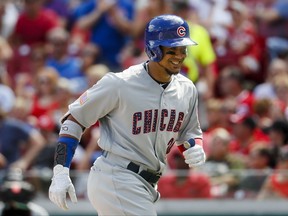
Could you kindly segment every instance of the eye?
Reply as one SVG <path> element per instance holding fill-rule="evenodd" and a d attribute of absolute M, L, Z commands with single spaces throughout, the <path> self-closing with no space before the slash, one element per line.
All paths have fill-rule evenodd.
<path fill-rule="evenodd" d="M 175 55 L 176 54 L 175 51 L 169 50 L 165 53 L 171 55 Z"/>
<path fill-rule="evenodd" d="M 175 47 L 175 51 L 174 49 L 167 50 L 165 53 L 165 54 L 172 55 L 176 55 L 176 53 L 180 53 L 186 55 L 187 55 L 187 51 L 188 53 L 187 48 L 188 47 L 182 48 L 183 47 L 176 49 Z"/>
<path fill-rule="evenodd" d="M 183 54 L 187 55 L 188 51 L 186 47 L 185 49 L 182 50 L 182 54 Z"/>
<path fill-rule="evenodd" d="M 187 55 L 188 51 L 187 47 L 180 47 L 179 50 L 180 53 L 183 54 Z"/>

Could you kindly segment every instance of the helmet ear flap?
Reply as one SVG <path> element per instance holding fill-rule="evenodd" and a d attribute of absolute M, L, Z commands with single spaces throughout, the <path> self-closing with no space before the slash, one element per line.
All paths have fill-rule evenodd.
<path fill-rule="evenodd" d="M 153 61 L 157 62 L 161 61 L 161 60 L 163 56 L 161 49 L 159 46 L 152 48 L 151 48 L 148 46 L 146 46 L 145 50 L 147 55 L 151 61 Z"/>

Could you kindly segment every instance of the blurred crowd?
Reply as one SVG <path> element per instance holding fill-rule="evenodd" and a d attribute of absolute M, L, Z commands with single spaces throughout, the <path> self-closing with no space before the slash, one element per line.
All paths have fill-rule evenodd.
<path fill-rule="evenodd" d="M 145 46 L 144 41 L 145 25 L 152 17 L 162 14 L 177 14 L 189 23 L 192 38 L 199 45 L 188 48 L 188 54 L 181 72 L 194 82 L 199 92 L 199 115 L 204 135 L 204 145 L 207 155 L 207 163 L 196 169 L 189 169 L 175 146 L 167 157 L 168 163 L 167 171 L 159 182 L 159 190 L 163 198 L 233 198 L 237 199 L 250 198 L 258 199 L 277 198 L 288 198 L 288 1 L 284 0 L 0 0 L 0 168 L 4 173 L 11 168 L 19 168 L 42 177 L 42 180 L 29 178 L 38 188 L 46 193 L 53 165 L 55 147 L 59 130 L 59 118 L 67 112 L 68 105 L 109 72 L 119 72 L 128 67 L 148 60 L 144 50 Z M 99 136 L 99 124 L 97 123 L 85 131 L 73 159 L 72 168 L 77 173 L 87 172 L 95 159 L 102 153 L 97 143 Z M 82 186 L 78 192 L 84 196 L 82 180 L 75 175 L 75 180 Z"/>

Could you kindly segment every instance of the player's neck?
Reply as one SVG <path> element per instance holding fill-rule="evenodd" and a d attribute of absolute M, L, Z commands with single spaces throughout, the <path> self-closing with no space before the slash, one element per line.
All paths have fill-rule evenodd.
<path fill-rule="evenodd" d="M 162 67 L 158 64 L 150 61 L 147 65 L 147 71 L 148 73 L 156 82 L 161 83 L 167 83 L 171 81 L 171 75 L 167 74 L 164 68 Z"/>

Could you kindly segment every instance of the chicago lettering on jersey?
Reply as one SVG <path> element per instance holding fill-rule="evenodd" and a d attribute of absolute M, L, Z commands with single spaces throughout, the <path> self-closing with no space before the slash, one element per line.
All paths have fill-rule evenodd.
<path fill-rule="evenodd" d="M 159 120 L 159 123 L 158 130 L 163 131 L 178 132 L 181 126 L 184 119 L 184 113 L 182 112 L 178 112 L 177 113 L 175 109 L 167 110 L 169 109 L 164 109 L 160 110 L 156 109 L 154 110 L 148 110 L 141 112 L 137 112 L 133 114 L 132 133 L 132 134 L 136 135 L 142 133 L 146 133 L 155 132 L 157 128 L 157 124 Z"/>

